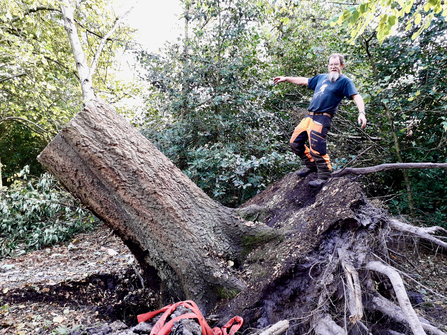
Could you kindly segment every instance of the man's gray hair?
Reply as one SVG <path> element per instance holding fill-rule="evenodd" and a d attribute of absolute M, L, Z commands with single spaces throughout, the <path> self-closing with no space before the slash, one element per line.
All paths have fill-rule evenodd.
<path fill-rule="evenodd" d="M 344 56 L 342 54 L 336 53 L 334 53 L 330 55 L 328 59 L 328 64 L 331 58 L 335 58 L 335 57 L 339 58 L 340 63 L 342 66 L 345 62 Z"/>

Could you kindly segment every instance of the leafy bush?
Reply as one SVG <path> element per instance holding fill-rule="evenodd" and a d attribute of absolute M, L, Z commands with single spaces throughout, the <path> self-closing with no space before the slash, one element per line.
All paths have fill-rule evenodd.
<path fill-rule="evenodd" d="M 62 189 L 59 183 L 47 173 L 43 174 L 40 178 L 28 180 L 29 167 L 25 167 L 20 173 L 15 175 L 15 179 L 11 185 L 0 192 L 0 213 L 1 217 L 0 230 L 0 257 L 12 255 L 17 249 L 19 254 L 29 250 L 37 249 L 63 241 L 78 233 L 90 230 L 97 219 L 85 208 L 76 201 L 69 193 Z"/>
<path fill-rule="evenodd" d="M 282 130 L 282 119 L 271 113 L 247 113 L 243 111 L 228 118 L 210 114 L 199 122 L 190 119 L 186 122 L 179 122 L 157 129 L 153 127 L 144 129 L 143 134 L 193 181 L 209 195 L 226 206 L 236 207 L 251 198 L 273 182 L 281 178 L 286 174 L 298 168 L 299 160 L 294 154 L 289 151 L 288 139 Z"/>
<path fill-rule="evenodd" d="M 193 151 L 189 152 L 190 162 L 188 169 L 184 170 L 185 174 L 207 193 L 212 195 L 215 199 L 229 206 L 236 206 L 246 201 L 262 190 L 272 182 L 281 177 L 286 173 L 296 169 L 296 159 L 292 153 L 285 154 L 275 151 L 271 152 L 267 152 L 258 158 L 254 156 L 244 156 L 240 154 L 236 145 L 227 146 L 220 143 L 213 144 L 215 145 L 200 147 Z"/>

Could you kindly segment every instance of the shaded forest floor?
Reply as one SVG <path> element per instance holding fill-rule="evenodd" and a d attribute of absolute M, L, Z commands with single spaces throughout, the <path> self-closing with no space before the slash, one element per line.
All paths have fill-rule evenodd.
<path fill-rule="evenodd" d="M 78 325 L 91 326 L 120 320 L 130 325 L 136 324 L 136 315 L 155 309 L 154 304 L 157 300 L 155 292 L 148 288 L 144 289 L 138 266 L 129 250 L 108 228 L 101 226 L 91 233 L 78 235 L 68 243 L 36 251 L 14 258 L 0 260 L 0 334 L 65 334 Z"/>
<path fill-rule="evenodd" d="M 0 334 L 65 334 L 79 326 L 95 326 L 120 320 L 130 326 L 136 325 L 136 315 L 158 309 L 158 293 L 149 288 L 147 283 L 142 282 L 140 271 L 127 247 L 105 227 L 100 227 L 88 234 L 81 234 L 69 242 L 13 258 L 0 260 Z M 404 276 L 412 303 L 419 314 L 442 325 L 447 325 L 447 254 L 416 244 L 402 236 L 394 246 L 389 246 L 391 252 L 386 256 L 397 269 L 410 275 L 412 279 Z"/>

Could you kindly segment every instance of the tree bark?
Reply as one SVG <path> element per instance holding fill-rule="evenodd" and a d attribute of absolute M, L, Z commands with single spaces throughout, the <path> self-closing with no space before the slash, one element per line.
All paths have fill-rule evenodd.
<path fill-rule="evenodd" d="M 246 246 L 243 241 L 248 237 L 262 240 L 276 235 L 271 228 L 259 223 L 246 222 L 235 216 L 232 209 L 226 208 L 210 198 L 192 182 L 133 127 L 106 104 L 91 101 L 56 137 L 39 156 L 38 160 L 45 166 L 73 193 L 78 197 L 100 218 L 109 224 L 123 239 L 145 268 L 156 268 L 165 290 L 177 300 L 190 299 L 200 302 L 203 306 L 215 303 L 221 289 L 244 290 L 245 284 L 230 272 L 227 265 L 229 260 L 240 264 L 242 252 Z"/>

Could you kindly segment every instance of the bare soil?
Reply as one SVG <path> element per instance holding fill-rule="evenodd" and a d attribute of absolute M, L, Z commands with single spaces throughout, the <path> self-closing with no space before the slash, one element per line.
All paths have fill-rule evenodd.
<path fill-rule="evenodd" d="M 26 254 L 19 257 L 5 259 L 0 262 L 0 334 L 66 334 L 70 330 L 79 326 L 92 326 L 117 320 L 121 320 L 130 326 L 136 324 L 136 315 L 156 309 L 153 304 L 157 301 L 156 293 L 145 285 L 140 277 L 140 271 L 131 253 L 119 238 L 115 237 L 108 228 L 101 226 L 91 233 L 79 235 L 70 242 Z"/>

